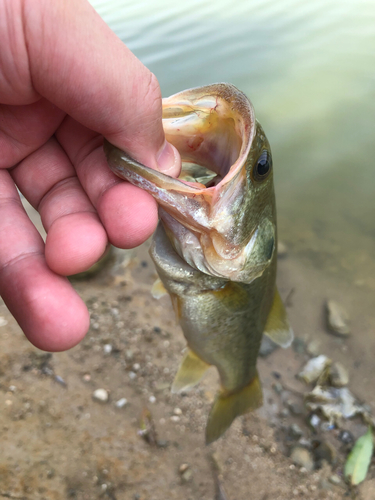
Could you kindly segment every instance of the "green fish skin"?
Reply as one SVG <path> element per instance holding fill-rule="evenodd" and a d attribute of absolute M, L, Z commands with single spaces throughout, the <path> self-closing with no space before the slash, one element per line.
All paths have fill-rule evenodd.
<path fill-rule="evenodd" d="M 163 124 L 167 140 L 179 150 L 182 160 L 182 172 L 178 180 L 142 165 L 114 146 L 105 141 L 104 148 L 110 168 L 118 175 L 151 193 L 159 204 L 160 223 L 154 237 L 150 252 L 160 278 L 159 290 L 164 287 L 171 297 L 173 306 L 187 342 L 188 350 L 180 366 L 172 388 L 173 392 L 186 391 L 199 382 L 210 365 L 216 366 L 220 376 L 221 387 L 209 415 L 206 430 L 206 443 L 211 443 L 223 434 L 236 417 L 259 407 L 262 403 L 262 393 L 256 366 L 256 362 L 263 332 L 285 348 L 289 345 L 294 337 L 276 286 L 277 242 L 276 213 L 271 150 L 263 129 L 255 119 L 253 107 L 245 95 L 231 84 L 215 84 L 185 91 L 163 100 Z"/>

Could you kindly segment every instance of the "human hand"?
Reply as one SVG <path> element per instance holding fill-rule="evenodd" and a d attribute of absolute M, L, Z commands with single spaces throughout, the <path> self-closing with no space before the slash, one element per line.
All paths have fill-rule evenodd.
<path fill-rule="evenodd" d="M 109 241 L 116 246 L 126 248 L 137 246 L 150 236 L 157 224 L 157 205 L 151 196 L 112 174 L 107 166 L 102 149 L 103 136 L 144 164 L 172 175 L 178 175 L 181 161 L 176 150 L 165 141 L 161 118 L 161 95 L 157 80 L 110 30 L 86 0 L 39 0 L 0 0 L 0 294 L 30 341 L 41 349 L 56 351 L 68 349 L 80 341 L 89 328 L 89 316 L 85 305 L 64 277 L 87 269 L 101 257 Z M 47 234 L 45 245 L 23 209 L 16 186 L 39 212 Z"/>

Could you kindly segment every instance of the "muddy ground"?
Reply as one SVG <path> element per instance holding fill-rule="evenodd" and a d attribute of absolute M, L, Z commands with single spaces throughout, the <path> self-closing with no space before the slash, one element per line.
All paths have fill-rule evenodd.
<path fill-rule="evenodd" d="M 340 274 L 324 276 L 317 264 L 293 248 L 279 261 L 279 287 L 282 297 L 287 300 L 289 316 L 297 337 L 293 347 L 286 350 L 278 349 L 258 361 L 265 402 L 263 408 L 236 421 L 222 439 L 208 447 L 204 445 L 204 429 L 207 415 L 218 385 L 216 373 L 213 369 L 198 387 L 184 396 L 170 394 L 169 389 L 185 346 L 183 335 L 175 321 L 169 298 L 153 299 L 149 292 L 156 276 L 145 245 L 133 252 L 116 252 L 109 263 L 95 277 L 75 281 L 74 285 L 87 304 L 91 314 L 91 328 L 84 341 L 67 353 L 46 354 L 30 345 L 2 302 L 0 306 L 0 448 L 0 498 L 36 500 L 90 499 L 133 500 L 289 500 L 294 498 L 333 499 L 353 498 L 368 500 L 375 498 L 375 464 L 371 465 L 366 481 L 357 489 L 350 490 L 343 479 L 343 466 L 351 443 L 345 444 L 339 429 L 323 425 L 312 431 L 302 397 L 311 388 L 294 377 L 309 358 L 306 346 L 314 339 L 314 349 L 345 365 L 350 375 L 349 388 L 375 411 L 375 392 L 373 387 L 372 362 L 375 352 L 375 317 L 364 313 L 372 310 L 373 292 L 363 283 L 352 293 L 353 285 Z M 328 296 L 345 304 L 351 317 L 352 336 L 342 339 L 327 332 L 323 303 Z M 299 440 L 315 466 L 312 471 L 294 464 L 289 455 Z M 342 422 L 341 429 L 349 430 L 355 438 L 366 432 L 366 426 L 359 420 Z M 92 396 L 96 389 L 106 389 L 109 401 L 100 402 Z M 292 424 L 298 425 L 303 435 L 291 433 Z M 321 457 L 316 450 L 322 442 L 325 451 Z M 218 480 L 226 494 L 218 492 Z M 143 437 L 139 431 L 145 428 L 150 428 Z M 118 401 L 124 398 L 128 401 L 123 407 Z"/>

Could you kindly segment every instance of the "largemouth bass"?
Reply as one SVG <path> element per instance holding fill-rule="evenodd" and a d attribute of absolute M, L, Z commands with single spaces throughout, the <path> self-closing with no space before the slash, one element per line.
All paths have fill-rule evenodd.
<path fill-rule="evenodd" d="M 178 180 L 142 165 L 114 146 L 106 142 L 104 148 L 110 168 L 118 175 L 152 194 L 159 204 L 160 223 L 154 235 L 150 252 L 161 281 L 154 289 L 156 294 L 165 290 L 170 294 L 175 311 L 188 345 L 188 350 L 180 366 L 172 387 L 173 392 L 186 391 L 199 382 L 209 366 L 214 365 L 219 372 L 221 387 L 209 415 L 206 430 L 206 442 L 210 443 L 222 435 L 236 417 L 262 406 L 262 392 L 256 367 L 258 353 L 263 332 L 285 348 L 291 344 L 293 334 L 275 284 L 277 251 L 276 214 L 271 149 L 261 125 L 256 121 L 252 105 L 245 95 L 231 84 L 215 84 L 181 92 L 163 100 L 163 123 L 166 139 L 179 150 L 182 160 L 182 172 Z"/>

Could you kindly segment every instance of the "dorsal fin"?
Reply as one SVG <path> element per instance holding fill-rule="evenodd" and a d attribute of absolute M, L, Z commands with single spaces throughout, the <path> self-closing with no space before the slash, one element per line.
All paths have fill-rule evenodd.
<path fill-rule="evenodd" d="M 290 346 L 294 337 L 293 331 L 290 326 L 285 309 L 277 289 L 276 289 L 272 306 L 268 316 L 264 332 L 269 338 L 282 347 L 286 348 Z"/>

